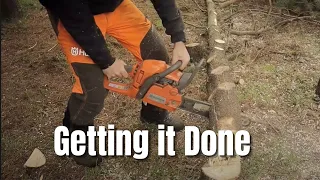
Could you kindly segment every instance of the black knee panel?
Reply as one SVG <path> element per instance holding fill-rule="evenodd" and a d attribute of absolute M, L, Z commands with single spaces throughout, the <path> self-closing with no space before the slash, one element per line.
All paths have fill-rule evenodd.
<path fill-rule="evenodd" d="M 143 60 L 152 59 L 166 61 L 164 62 L 169 63 L 169 55 L 165 46 L 165 44 L 162 38 L 158 33 L 154 27 L 152 26 L 147 33 L 140 44 L 140 48 L 141 56 Z"/>
<path fill-rule="evenodd" d="M 76 74 L 79 78 L 83 92 L 82 94 L 73 93 L 70 98 L 68 106 L 69 106 L 71 120 L 72 124 L 81 125 L 79 126 L 86 125 L 93 125 L 94 118 L 100 113 L 102 109 L 104 104 L 104 100 L 107 94 L 107 90 L 104 88 L 103 83 L 104 75 L 100 68 L 97 65 L 93 64 L 73 63 L 72 66 Z"/>
<path fill-rule="evenodd" d="M 154 121 L 155 122 L 161 120 L 162 120 L 168 115 L 168 111 L 164 109 L 160 108 L 150 104 L 144 105 L 143 101 L 141 110 L 140 115 L 142 117 L 146 120 L 150 122 Z"/>

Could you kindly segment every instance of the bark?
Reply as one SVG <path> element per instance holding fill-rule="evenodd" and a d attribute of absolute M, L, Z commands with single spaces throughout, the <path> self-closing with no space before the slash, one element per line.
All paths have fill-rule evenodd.
<path fill-rule="evenodd" d="M 210 95 L 208 101 L 214 105 L 210 111 L 209 124 L 209 129 L 218 130 L 232 130 L 234 133 L 239 130 L 240 124 L 240 105 L 237 96 L 234 82 L 231 73 L 231 68 L 225 54 L 225 42 L 220 33 L 220 29 L 218 23 L 217 13 L 215 5 L 212 0 L 205 0 L 207 1 L 209 44 L 211 51 L 207 63 L 209 80 L 207 84 L 207 89 Z M 217 156 L 213 157 L 210 157 L 207 163 L 202 167 L 203 177 L 205 176 L 209 179 L 233 179 L 238 177 L 240 173 L 240 157 L 236 156 L 230 157 L 222 157 Z"/>

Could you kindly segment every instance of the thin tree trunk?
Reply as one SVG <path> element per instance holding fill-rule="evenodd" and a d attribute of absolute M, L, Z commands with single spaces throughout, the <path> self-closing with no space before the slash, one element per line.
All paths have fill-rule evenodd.
<path fill-rule="evenodd" d="M 230 130 L 236 133 L 240 126 L 240 105 L 238 101 L 234 82 L 231 73 L 231 68 L 225 54 L 225 42 L 221 36 L 220 32 L 220 28 L 218 24 L 218 14 L 215 5 L 212 0 L 206 0 L 207 4 L 208 20 L 209 44 L 211 49 L 211 53 L 207 62 L 209 80 L 207 86 L 208 91 L 210 95 L 208 101 L 214 105 L 210 113 L 210 123 L 209 129 L 218 130 Z M 216 157 L 210 157 L 207 163 L 202 168 L 203 176 L 205 176 L 209 179 L 214 179 L 218 180 L 223 179 L 234 179 L 238 177 L 240 173 L 240 156 L 224 157 L 214 156 Z"/>

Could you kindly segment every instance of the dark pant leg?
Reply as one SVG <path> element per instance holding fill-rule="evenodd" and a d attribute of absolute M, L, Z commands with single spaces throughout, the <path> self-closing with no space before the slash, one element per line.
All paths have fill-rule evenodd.
<path fill-rule="evenodd" d="M 169 56 L 166 48 L 164 43 L 162 39 L 154 27 L 155 26 L 151 26 L 151 27 L 143 39 L 140 45 L 140 50 L 142 59 L 144 60 L 153 59 L 166 61 L 166 63 L 169 63 Z M 157 107 L 153 105 L 149 104 L 145 105 L 146 104 L 142 103 L 141 113 L 141 117 L 147 121 L 151 122 L 158 121 L 163 119 L 168 115 L 168 111 Z"/>
<path fill-rule="evenodd" d="M 158 33 L 156 29 L 152 25 L 152 24 L 144 15 L 135 5 L 131 0 L 124 0 L 115 10 L 109 17 L 107 14 L 108 21 L 112 22 L 106 33 L 117 39 L 123 46 L 133 54 L 138 61 L 146 60 L 150 59 L 157 60 L 161 60 L 169 62 L 169 56 L 162 38 Z M 164 118 L 168 113 L 167 111 L 148 104 L 149 105 L 142 105 L 141 114 L 147 120 L 153 121 L 156 118 Z"/>
<path fill-rule="evenodd" d="M 79 78 L 82 90 L 83 90 L 83 94 L 76 93 L 72 93 L 68 102 L 68 108 L 71 124 L 79 126 L 85 126 L 94 125 L 94 118 L 100 113 L 103 108 L 104 104 L 104 100 L 107 94 L 107 90 L 104 88 L 103 84 L 104 76 L 101 70 L 98 66 L 94 64 L 72 63 L 72 67 L 75 73 Z"/>

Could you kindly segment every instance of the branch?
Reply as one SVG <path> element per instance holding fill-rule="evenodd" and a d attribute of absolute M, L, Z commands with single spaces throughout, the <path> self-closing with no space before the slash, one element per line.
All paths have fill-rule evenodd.
<path fill-rule="evenodd" d="M 192 0 L 202 12 L 208 12 L 202 8 L 197 2 L 196 0 Z"/>
<path fill-rule="evenodd" d="M 229 0 L 227 1 L 222 3 L 221 2 L 219 6 L 222 8 L 224 8 L 234 3 L 236 3 L 242 0 Z"/>
<path fill-rule="evenodd" d="M 272 7 L 273 9 L 272 4 L 272 0 L 269 0 L 269 3 L 270 7 L 268 12 L 268 16 L 272 11 Z"/>
<path fill-rule="evenodd" d="M 198 28 L 206 28 L 208 27 L 196 25 L 192 23 L 185 21 L 184 22 L 184 23 L 192 26 Z"/>

